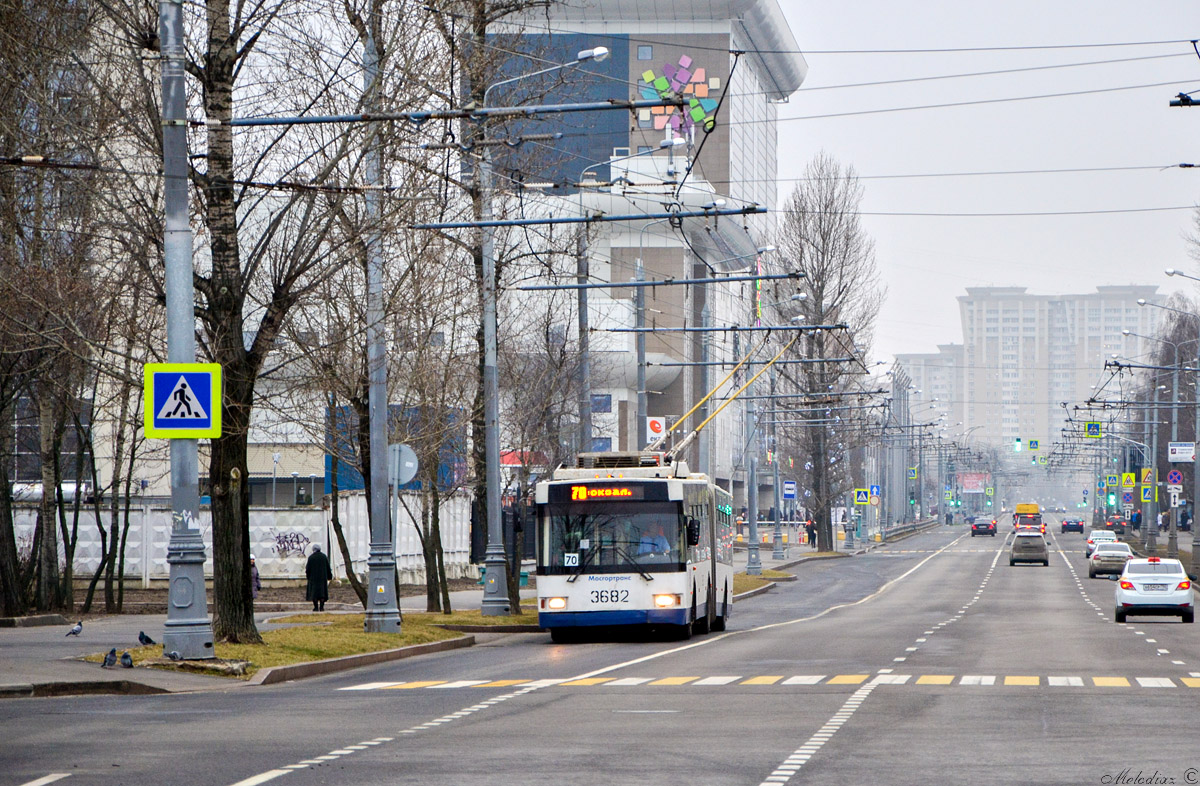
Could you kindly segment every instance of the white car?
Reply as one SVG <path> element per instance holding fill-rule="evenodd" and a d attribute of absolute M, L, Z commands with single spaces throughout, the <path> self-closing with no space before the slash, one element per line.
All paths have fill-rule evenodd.
<path fill-rule="evenodd" d="M 1089 558 L 1091 557 L 1097 543 L 1104 542 L 1117 542 L 1118 540 L 1115 534 L 1110 531 L 1104 530 L 1092 530 L 1088 535 L 1085 547 L 1085 556 Z"/>
<path fill-rule="evenodd" d="M 1115 621 L 1124 623 L 1128 615 L 1180 616 L 1183 623 L 1192 623 L 1194 619 L 1193 590 L 1191 582 L 1179 560 L 1151 557 L 1143 559 L 1130 559 L 1118 579 L 1115 594 Z"/>

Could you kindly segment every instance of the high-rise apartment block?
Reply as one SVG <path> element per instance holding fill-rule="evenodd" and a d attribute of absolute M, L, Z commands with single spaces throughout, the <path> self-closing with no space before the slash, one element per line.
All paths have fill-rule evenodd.
<path fill-rule="evenodd" d="M 945 414 L 945 423 L 961 433 L 972 432 L 974 439 L 1005 446 L 1033 439 L 1050 443 L 1058 439 L 1071 407 L 1088 399 L 1108 376 L 1103 365 L 1115 355 L 1143 363 L 1155 346 L 1147 337 L 1155 335 L 1162 309 L 1139 307 L 1138 299 L 1161 304 L 1165 299 L 1154 286 L 1100 286 L 1094 293 L 1061 295 L 1032 295 L 1022 287 L 974 287 L 958 298 L 964 343 L 939 346 L 939 353 L 898 355 L 897 359 L 914 380 L 916 407 L 924 401 L 932 413 Z"/>

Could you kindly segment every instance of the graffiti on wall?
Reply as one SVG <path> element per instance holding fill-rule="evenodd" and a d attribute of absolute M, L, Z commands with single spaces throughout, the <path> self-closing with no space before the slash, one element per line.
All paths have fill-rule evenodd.
<path fill-rule="evenodd" d="M 268 531 L 269 536 L 274 542 L 274 550 L 278 558 L 282 559 L 291 556 L 304 556 L 307 548 L 311 541 L 304 533 L 297 531 L 279 531 L 272 527 Z"/>

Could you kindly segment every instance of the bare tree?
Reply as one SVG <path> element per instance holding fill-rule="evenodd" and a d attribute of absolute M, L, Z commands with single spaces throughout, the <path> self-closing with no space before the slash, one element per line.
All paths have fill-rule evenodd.
<path fill-rule="evenodd" d="M 873 243 L 863 228 L 859 211 L 864 192 L 851 166 L 844 168 L 828 155 L 820 154 L 806 167 L 805 175 L 784 206 L 777 242 L 780 272 L 803 272 L 807 299 L 798 302 L 795 314 L 807 325 L 846 324 L 848 331 L 807 330 L 794 356 L 810 361 L 818 361 L 838 357 L 862 357 L 869 347 L 874 323 L 885 296 L 876 267 Z M 810 362 L 791 367 L 785 374 L 793 388 L 805 395 L 798 419 L 813 421 L 802 425 L 795 436 L 801 446 L 809 491 L 808 506 L 815 511 L 819 549 L 831 550 L 834 543 L 831 507 L 847 490 L 851 476 L 841 467 L 850 437 L 840 433 L 852 424 L 839 427 L 832 412 L 843 404 L 828 394 L 844 392 L 855 385 L 862 366 L 825 362 Z"/>

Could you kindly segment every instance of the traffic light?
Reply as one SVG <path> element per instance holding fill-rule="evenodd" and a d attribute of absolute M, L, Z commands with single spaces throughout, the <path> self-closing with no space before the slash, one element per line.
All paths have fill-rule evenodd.
<path fill-rule="evenodd" d="M 1109 493 L 1107 496 L 1107 502 L 1108 506 L 1112 507 L 1116 505 L 1116 493 Z"/>
<path fill-rule="evenodd" d="M 986 500 L 986 505 L 987 507 L 991 507 L 992 505 L 992 501 L 993 500 L 990 499 Z"/>
<path fill-rule="evenodd" d="M 1022 439 L 1018 437 L 1014 439 L 1014 452 L 1021 452 L 1022 448 Z"/>
<path fill-rule="evenodd" d="M 911 491 L 909 493 L 909 505 L 916 505 L 915 492 Z"/>

